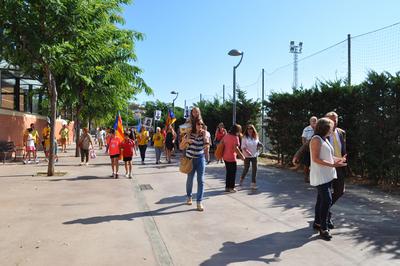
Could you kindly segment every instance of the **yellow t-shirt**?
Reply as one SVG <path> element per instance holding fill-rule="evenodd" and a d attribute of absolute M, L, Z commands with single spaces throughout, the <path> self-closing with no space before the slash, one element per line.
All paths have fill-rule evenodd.
<path fill-rule="evenodd" d="M 42 131 L 42 134 L 45 146 L 48 147 L 50 147 L 50 129 L 49 127 L 45 127 Z"/>
<path fill-rule="evenodd" d="M 37 130 L 35 129 L 34 129 L 31 134 L 32 134 L 33 139 L 34 137 L 34 142 L 37 144 L 39 144 L 39 134 Z"/>
<path fill-rule="evenodd" d="M 138 145 L 147 145 L 149 140 L 149 132 L 145 130 L 139 134 L 138 137 Z"/>
<path fill-rule="evenodd" d="M 164 136 L 160 133 L 155 133 L 153 136 L 154 146 L 158 148 L 162 148 L 164 144 Z"/>

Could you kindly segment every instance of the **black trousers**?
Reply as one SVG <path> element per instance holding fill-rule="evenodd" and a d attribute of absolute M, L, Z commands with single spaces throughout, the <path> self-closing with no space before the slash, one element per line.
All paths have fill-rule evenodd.
<path fill-rule="evenodd" d="M 333 193 L 332 194 L 332 205 L 344 194 L 345 188 L 345 181 L 346 171 L 345 167 L 339 167 L 341 168 L 336 168 L 337 175 L 337 179 L 333 179 L 332 184 Z"/>
<path fill-rule="evenodd" d="M 146 154 L 147 145 L 139 145 L 140 154 L 142 162 L 145 160 L 145 152 Z"/>
<path fill-rule="evenodd" d="M 226 171 L 226 188 L 229 189 L 233 189 L 235 186 L 235 180 L 237 168 L 237 162 L 229 162 L 225 161 Z"/>
<path fill-rule="evenodd" d="M 89 150 L 87 149 L 82 149 L 81 147 L 80 151 L 81 155 L 81 161 L 83 164 L 84 160 L 85 159 L 87 160 L 84 162 L 87 162 L 89 161 Z"/>

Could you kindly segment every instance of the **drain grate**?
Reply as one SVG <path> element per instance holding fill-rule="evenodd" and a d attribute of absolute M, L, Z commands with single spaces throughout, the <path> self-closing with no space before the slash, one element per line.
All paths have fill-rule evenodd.
<path fill-rule="evenodd" d="M 140 190 L 143 190 L 141 191 L 146 190 L 153 190 L 152 186 L 149 184 L 140 184 L 139 186 Z"/>

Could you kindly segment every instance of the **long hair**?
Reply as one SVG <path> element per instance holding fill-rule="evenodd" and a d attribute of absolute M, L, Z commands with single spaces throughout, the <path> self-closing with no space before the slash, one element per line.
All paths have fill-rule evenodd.
<path fill-rule="evenodd" d="M 202 119 L 197 119 L 199 118 L 192 120 L 191 123 L 192 128 L 191 129 L 191 133 L 198 134 L 196 125 L 200 123 L 203 127 L 204 125 L 204 123 Z"/>
<path fill-rule="evenodd" d="M 201 112 L 199 108 L 197 107 L 193 107 L 190 113 L 190 118 L 189 118 L 191 123 L 193 124 L 193 121 L 197 119 L 203 120 L 202 119 Z M 194 117 L 193 114 L 193 110 L 196 110 L 198 113 L 198 117 Z"/>
<path fill-rule="evenodd" d="M 244 135 L 247 137 L 249 137 L 253 139 L 257 139 L 258 141 L 259 137 L 258 134 L 253 124 L 248 124 L 246 127 L 245 132 L 244 130 Z M 249 130 L 250 127 L 252 130 L 252 134 L 250 134 L 248 130 Z"/>

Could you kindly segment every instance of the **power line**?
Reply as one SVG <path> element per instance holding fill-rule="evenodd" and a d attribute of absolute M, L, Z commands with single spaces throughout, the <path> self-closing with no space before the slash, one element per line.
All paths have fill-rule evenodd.
<path fill-rule="evenodd" d="M 378 30 L 374 30 L 369 32 L 354 36 L 353 38 L 352 36 L 352 39 L 357 38 L 362 36 L 371 34 L 385 29 L 395 26 L 400 24 L 400 22 L 398 22 L 393 24 L 377 29 Z"/>

